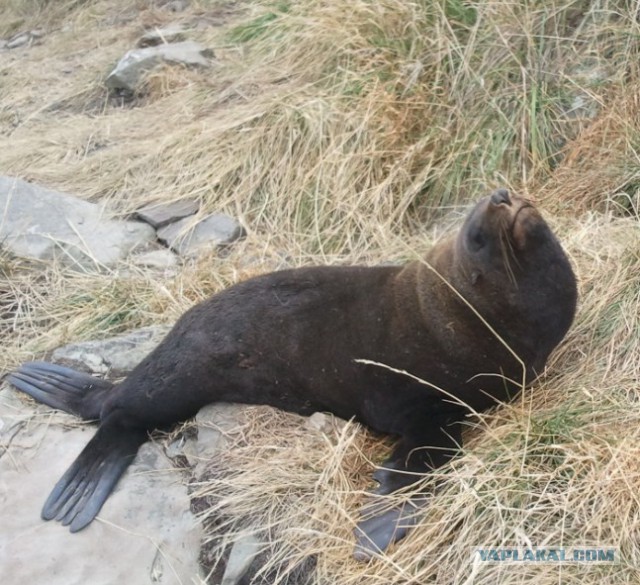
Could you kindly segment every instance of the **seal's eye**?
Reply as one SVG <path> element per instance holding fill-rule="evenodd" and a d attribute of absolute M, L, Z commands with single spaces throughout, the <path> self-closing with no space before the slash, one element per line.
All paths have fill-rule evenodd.
<path fill-rule="evenodd" d="M 482 231 L 478 229 L 479 230 L 473 230 L 469 235 L 469 239 L 471 246 L 473 250 L 479 250 L 485 246 L 486 246 L 487 242 L 485 235 Z"/>

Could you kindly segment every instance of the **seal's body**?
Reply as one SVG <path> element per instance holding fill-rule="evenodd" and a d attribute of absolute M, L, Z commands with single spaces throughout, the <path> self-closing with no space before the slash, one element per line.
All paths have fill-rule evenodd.
<path fill-rule="evenodd" d="M 328 410 L 343 418 L 353 417 L 378 431 L 400 436 L 399 444 L 376 477 L 384 494 L 415 481 L 415 477 L 402 471 L 423 472 L 447 462 L 461 442 L 459 423 L 469 412 L 485 409 L 516 392 L 540 373 L 552 349 L 560 342 L 572 322 L 576 304 L 576 283 L 571 267 L 556 238 L 531 204 L 500 189 L 477 204 L 456 236 L 434 246 L 423 261 L 400 267 L 318 267 L 281 271 L 257 277 L 228 288 L 185 313 L 159 346 L 140 363 L 122 383 L 115 385 L 52 364 L 28 363 L 8 378 L 14 385 L 46 404 L 101 422 L 97 433 L 60 481 L 44 505 L 43 518 L 57 518 L 76 532 L 91 522 L 151 429 L 165 427 L 193 416 L 204 405 L 217 401 L 265 404 L 302 414 Z M 362 537 L 380 549 L 399 536 L 396 524 L 407 515 L 401 510 L 361 523 Z M 429 383 L 424 383 L 370 362 L 405 371 Z"/>

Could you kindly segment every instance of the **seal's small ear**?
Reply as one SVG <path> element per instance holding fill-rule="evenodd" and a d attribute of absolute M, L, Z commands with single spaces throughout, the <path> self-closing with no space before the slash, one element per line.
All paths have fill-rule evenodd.
<path fill-rule="evenodd" d="M 515 224 L 512 231 L 512 238 L 516 248 L 521 251 L 524 250 L 528 242 L 528 237 L 529 223 L 526 218 L 523 218 Z"/>
<path fill-rule="evenodd" d="M 471 281 L 472 285 L 476 285 L 481 279 L 482 275 L 479 271 L 473 271 L 471 275 Z"/>

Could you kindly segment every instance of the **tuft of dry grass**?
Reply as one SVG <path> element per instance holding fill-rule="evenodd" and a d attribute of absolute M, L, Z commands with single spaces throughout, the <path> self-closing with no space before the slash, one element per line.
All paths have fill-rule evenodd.
<path fill-rule="evenodd" d="M 137 326 L 172 321 L 188 307 L 223 287 L 267 270 L 316 263 L 373 263 L 413 259 L 460 216 L 464 204 L 500 184 L 539 201 L 570 253 L 580 279 L 581 302 L 576 324 L 543 378 L 515 402 L 471 423 L 464 456 L 425 482 L 440 482 L 425 517 L 403 544 L 367 566 L 351 560 L 352 530 L 373 463 L 382 460 L 386 444 L 348 423 L 323 434 L 304 428 L 300 418 L 251 409 L 245 438 L 219 462 L 204 493 L 221 525 L 212 529 L 214 563 L 238 534 L 261 529 L 270 533 L 266 563 L 256 582 L 391 583 L 637 583 L 639 378 L 639 231 L 638 4 L 624 0 L 440 1 L 194 0 L 183 13 L 170 13 L 161 2 L 112 0 L 1 0 L 0 39 L 38 28 L 45 34 L 29 46 L 0 53 L 0 171 L 104 203 L 114 216 L 125 216 L 145 204 L 196 197 L 203 213 L 225 210 L 243 221 L 249 237 L 224 254 L 202 257 L 165 274 L 144 271 L 127 262 L 108 272 L 77 274 L 55 265 L 32 265 L 0 253 L 0 367 L 7 369 L 67 342 L 107 336 Z M 104 77 L 144 30 L 178 20 L 190 28 L 189 37 L 215 50 L 211 69 L 193 70 L 165 66 L 151 72 L 135 96 L 109 95 Z M 484 544 L 604 544 L 621 546 L 623 562 L 613 568 L 472 566 L 469 547 Z"/>
<path fill-rule="evenodd" d="M 375 457 L 383 443 L 369 439 L 358 425 L 331 418 L 330 433 L 325 434 L 309 426 L 304 418 L 261 407 L 249 407 L 245 410 L 246 424 L 234 432 L 233 440 L 220 458 L 194 487 L 194 496 L 206 510 L 201 517 L 209 533 L 205 544 L 205 565 L 214 583 L 221 578 L 221 571 L 231 546 L 238 539 L 253 533 L 261 543 L 260 561 L 252 571 L 257 582 L 321 582 L 323 573 L 331 574 L 331 569 L 322 571 L 321 566 L 334 564 L 334 555 L 343 556 L 340 563 L 349 562 L 349 554 L 343 555 L 352 545 L 352 512 L 357 504 L 358 494 L 353 487 L 366 485 L 370 458 Z M 276 437 L 273 428 L 280 428 Z"/>

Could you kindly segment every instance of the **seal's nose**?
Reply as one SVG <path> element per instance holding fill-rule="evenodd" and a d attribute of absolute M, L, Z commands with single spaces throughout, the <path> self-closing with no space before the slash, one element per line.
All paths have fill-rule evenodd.
<path fill-rule="evenodd" d="M 511 202 L 508 190 L 503 188 L 495 190 L 491 195 L 490 199 L 492 203 L 496 206 L 502 204 L 511 205 Z"/>

